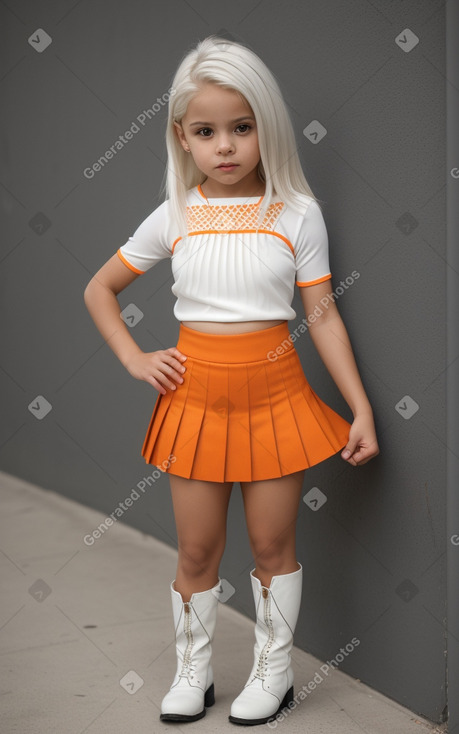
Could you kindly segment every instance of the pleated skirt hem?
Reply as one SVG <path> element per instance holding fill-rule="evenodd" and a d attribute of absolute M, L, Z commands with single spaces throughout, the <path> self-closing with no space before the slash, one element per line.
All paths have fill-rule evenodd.
<path fill-rule="evenodd" d="M 141 451 L 146 462 L 167 473 L 192 479 L 217 482 L 247 482 L 280 477 L 314 466 L 340 451 L 348 441 L 350 424 L 323 401 L 312 389 L 307 380 L 289 334 L 287 321 L 277 326 L 245 334 L 215 335 L 196 331 L 181 325 L 177 348 L 186 355 L 184 381 L 177 388 L 157 397 Z"/>

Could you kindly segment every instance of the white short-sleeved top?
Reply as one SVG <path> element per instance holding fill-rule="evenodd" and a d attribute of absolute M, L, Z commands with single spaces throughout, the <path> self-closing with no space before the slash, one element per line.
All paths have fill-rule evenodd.
<path fill-rule="evenodd" d="M 198 185 L 187 192 L 187 236 L 177 236 L 177 230 L 169 215 L 169 200 L 165 201 L 146 218 L 117 253 L 124 264 L 136 273 L 144 273 L 163 259 L 170 258 L 174 282 L 171 290 L 177 298 L 173 313 L 179 321 L 198 321 L 233 322 L 259 320 L 291 320 L 297 316 L 292 306 L 295 282 L 300 287 L 319 283 L 332 277 L 329 266 L 328 237 L 323 215 L 316 201 L 310 197 L 305 211 L 302 215 L 275 197 L 268 207 L 262 222 L 258 222 L 258 211 L 263 197 L 237 198 L 206 198 Z"/>

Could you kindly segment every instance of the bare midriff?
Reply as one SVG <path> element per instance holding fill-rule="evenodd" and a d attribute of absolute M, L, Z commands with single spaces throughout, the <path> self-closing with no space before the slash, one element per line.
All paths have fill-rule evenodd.
<path fill-rule="evenodd" d="M 181 322 L 184 326 L 194 330 L 215 334 L 238 334 L 270 328 L 283 323 L 283 320 L 263 320 L 261 321 L 229 322 L 185 321 Z"/>

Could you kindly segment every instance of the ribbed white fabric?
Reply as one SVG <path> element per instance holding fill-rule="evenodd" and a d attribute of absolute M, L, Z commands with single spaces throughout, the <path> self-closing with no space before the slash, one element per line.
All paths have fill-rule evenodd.
<path fill-rule="evenodd" d="M 173 313 L 179 321 L 199 321 L 232 322 L 258 320 L 291 320 L 297 315 L 291 306 L 295 285 L 307 286 L 330 278 L 328 236 L 322 212 L 312 197 L 303 215 L 277 199 L 271 202 L 262 222 L 257 221 L 262 198 L 206 198 L 199 187 L 194 187 L 187 194 L 187 236 L 181 238 L 169 215 L 169 202 L 165 201 L 147 217 L 117 253 L 126 266 L 138 274 L 144 273 L 163 259 L 170 258 L 175 283 L 171 290 L 177 298 Z"/>

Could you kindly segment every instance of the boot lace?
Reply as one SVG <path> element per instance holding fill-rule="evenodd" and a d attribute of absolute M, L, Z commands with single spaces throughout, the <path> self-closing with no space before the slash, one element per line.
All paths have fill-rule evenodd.
<path fill-rule="evenodd" d="M 182 665 L 181 671 L 179 675 L 179 677 L 184 677 L 192 679 L 194 678 L 194 674 L 196 671 L 196 664 L 192 661 L 191 660 L 187 662 L 184 661 Z"/>
<path fill-rule="evenodd" d="M 196 665 L 191 658 L 191 654 L 194 641 L 191 629 L 191 620 L 192 616 L 190 603 L 188 602 L 184 604 L 184 630 L 187 640 L 187 645 L 184 654 L 181 671 L 179 677 L 193 678 L 196 671 Z"/>
<path fill-rule="evenodd" d="M 268 675 L 268 656 L 274 640 L 274 632 L 271 615 L 271 597 L 268 590 L 263 587 L 262 592 L 264 600 L 264 620 L 268 630 L 268 638 L 259 655 L 257 667 L 254 676 L 263 679 Z"/>

